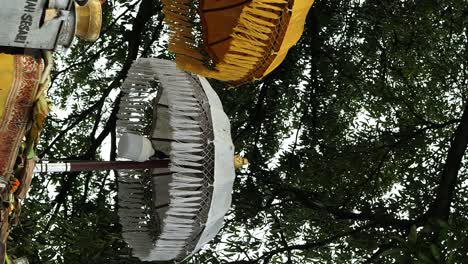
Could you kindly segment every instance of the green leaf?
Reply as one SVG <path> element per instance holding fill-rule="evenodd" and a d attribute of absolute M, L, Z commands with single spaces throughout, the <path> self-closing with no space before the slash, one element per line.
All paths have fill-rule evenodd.
<path fill-rule="evenodd" d="M 403 238 L 399 236 L 390 236 L 390 238 L 391 238 L 398 241 L 402 243 L 406 243 L 406 240 Z"/>
<path fill-rule="evenodd" d="M 435 244 L 431 244 L 430 247 L 431 252 L 435 259 L 439 261 L 441 258 L 440 250 Z"/>
<path fill-rule="evenodd" d="M 383 256 L 388 256 L 388 255 L 392 256 L 397 257 L 401 255 L 402 249 L 400 248 L 393 248 L 391 249 L 386 250 L 380 255 Z"/>
<path fill-rule="evenodd" d="M 418 236 L 417 231 L 417 227 L 414 225 L 412 225 L 410 229 L 410 231 L 408 237 L 408 241 L 411 243 L 415 244 L 417 242 Z"/>
<path fill-rule="evenodd" d="M 426 255 L 422 252 L 419 252 L 418 255 L 419 260 L 420 260 L 424 261 L 422 262 L 428 264 L 432 264 L 435 262 L 431 259 L 432 258 Z"/>
<path fill-rule="evenodd" d="M 454 264 L 455 262 L 455 251 L 453 251 L 449 253 L 447 259 L 447 264 Z"/>

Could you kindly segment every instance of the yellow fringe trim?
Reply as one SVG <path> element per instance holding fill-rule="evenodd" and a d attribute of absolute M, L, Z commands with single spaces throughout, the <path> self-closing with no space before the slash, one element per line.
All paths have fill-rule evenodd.
<path fill-rule="evenodd" d="M 280 49 L 277 40 L 282 17 L 291 15 L 288 8 L 288 0 L 253 0 L 243 8 L 237 24 L 233 29 L 232 38 L 228 51 L 218 64 L 214 65 L 214 69 L 208 69 L 207 65 L 210 59 L 202 52 L 202 48 L 195 40 L 201 36 L 194 36 L 193 25 L 190 18 L 197 6 L 191 6 L 191 2 L 187 0 L 162 0 L 166 23 L 170 26 L 171 31 L 169 49 L 176 54 L 176 63 L 181 69 L 207 77 L 232 82 L 239 82 L 252 81 L 256 76 L 264 74 L 259 69 L 265 70 L 271 66 L 264 64 L 275 51 L 274 48 Z M 313 0 L 296 0 L 301 6 L 303 1 L 314 3 Z"/>
<path fill-rule="evenodd" d="M 82 6 L 75 3 L 76 15 L 77 22 L 76 27 L 76 35 L 82 39 L 86 41 L 96 41 L 99 37 L 101 31 L 102 25 L 102 8 L 100 0 L 90 0 L 86 5 Z"/>
<path fill-rule="evenodd" d="M 268 58 L 274 42 L 278 36 L 275 33 L 280 23 L 281 14 L 287 10 L 288 1 L 278 0 L 269 1 L 259 0 L 254 0 L 245 6 L 239 18 L 237 26 L 233 29 L 232 40 L 228 51 L 222 61 L 216 65 L 217 72 L 213 78 L 222 78 L 226 81 L 240 81 L 244 79 L 257 69 L 262 66 L 262 62 Z M 235 80 L 233 77 L 240 78 Z"/>
<path fill-rule="evenodd" d="M 1 86 L 0 93 L 0 121 L 2 121 L 6 108 L 6 106 L 12 85 L 13 85 L 15 74 L 15 65 L 14 56 L 12 55 L 0 53 L 0 88 Z"/>

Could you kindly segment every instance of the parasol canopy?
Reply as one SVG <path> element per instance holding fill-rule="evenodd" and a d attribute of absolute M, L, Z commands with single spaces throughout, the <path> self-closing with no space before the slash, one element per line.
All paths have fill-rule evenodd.
<path fill-rule="evenodd" d="M 43 77 L 49 75 L 48 59 L 43 59 L 37 56 L 25 55 L 15 55 L 0 53 L 0 106 L 0 199 L 1 203 L 0 210 L 0 264 L 4 261 L 6 250 L 6 243 L 8 236 L 10 223 L 14 224 L 18 222 L 21 204 L 20 200 L 24 199 L 31 180 L 30 175 L 35 161 L 28 158 L 33 152 L 49 108 L 45 98 L 44 90 L 47 86 L 47 78 Z"/>
<path fill-rule="evenodd" d="M 37 142 L 39 132 L 42 127 L 44 119 L 48 111 L 48 106 L 45 100 L 43 87 L 47 85 L 47 80 L 41 77 L 49 74 L 44 72 L 48 67 L 43 68 L 45 63 L 43 59 L 27 55 L 13 55 L 0 53 L 0 83 L 3 87 L 0 91 L 0 158 L 0 177 L 4 178 L 5 182 L 9 182 L 11 177 L 18 176 L 16 170 L 17 160 L 18 156 L 27 156 L 28 148 L 32 148 Z M 25 136 L 28 140 L 24 140 Z"/>
<path fill-rule="evenodd" d="M 244 165 L 248 162 L 240 157 L 234 157 L 234 148 L 231 138 L 229 121 L 223 110 L 220 100 L 206 79 L 180 71 L 173 62 L 156 59 L 138 59 L 132 66 L 122 88 L 123 95 L 120 106 L 117 125 L 119 137 L 118 155 L 122 158 L 118 161 L 91 161 L 48 163 L 37 163 L 34 172 L 82 171 L 114 169 L 117 173 L 119 182 L 118 190 L 120 222 L 123 228 L 123 237 L 133 250 L 133 255 L 147 261 L 181 260 L 198 251 L 216 235 L 222 226 L 224 217 L 231 204 L 231 194 L 235 177 L 234 168 Z"/>
<path fill-rule="evenodd" d="M 90 41 L 94 40 L 99 36 L 102 12 L 100 0 L 89 0 L 75 6 L 75 0 L 56 0 L 52 1 L 40 0 L 34 1 L 24 0 L 12 1 L 0 0 L 2 7 L 0 11 L 0 19 L 4 25 L 0 29 L 0 164 L 0 263 L 4 262 L 6 254 L 6 243 L 11 226 L 18 225 L 22 201 L 26 196 L 31 183 L 36 161 L 35 151 L 44 122 L 50 110 L 46 97 L 46 91 L 48 87 L 53 63 L 52 51 L 59 46 L 69 47 L 72 43 L 75 32 L 82 38 Z"/>
<path fill-rule="evenodd" d="M 166 23 L 171 31 L 169 43 L 169 49 L 175 53 L 177 64 L 181 69 L 207 77 L 230 82 L 235 84 L 247 82 L 264 77 L 281 64 L 290 48 L 299 40 L 304 28 L 305 19 L 314 0 L 202 0 L 196 1 L 174 0 L 163 0 L 164 5 L 163 9 Z"/>
<path fill-rule="evenodd" d="M 221 228 L 224 216 L 230 207 L 232 188 L 235 176 L 234 169 L 234 149 L 230 133 L 230 124 L 218 97 L 206 79 L 180 71 L 173 62 L 156 59 L 139 59 L 133 65 L 123 87 L 124 95 L 119 113 L 118 127 L 121 140 L 123 135 L 136 135 L 145 136 L 150 139 L 154 152 L 152 159 L 169 159 L 170 163 L 167 168 L 156 168 L 149 171 L 128 170 L 118 172 L 119 182 L 119 214 L 123 228 L 123 236 L 137 257 L 147 261 L 180 260 L 196 252 L 214 237 Z M 119 154 L 122 146 L 119 141 Z M 126 146 L 124 152 L 128 152 Z"/>

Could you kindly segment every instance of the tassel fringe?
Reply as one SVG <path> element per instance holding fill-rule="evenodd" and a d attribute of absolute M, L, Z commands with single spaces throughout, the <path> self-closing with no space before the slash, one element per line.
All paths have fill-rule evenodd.
<path fill-rule="evenodd" d="M 167 84 L 166 91 L 169 104 L 169 123 L 172 129 L 172 136 L 176 141 L 171 144 L 170 158 L 171 162 L 170 169 L 173 173 L 172 181 L 169 185 L 170 204 L 163 225 L 161 234 L 152 253 L 160 259 L 163 257 L 167 259 L 176 259 L 178 255 L 185 252 L 187 242 L 192 236 L 195 229 L 195 219 L 201 207 L 200 201 L 203 199 L 202 192 L 198 190 L 203 186 L 203 177 L 201 168 L 203 157 L 202 149 L 203 135 L 199 120 L 203 111 L 201 104 L 196 98 L 193 84 L 187 80 L 187 75 L 179 70 L 172 64 L 172 69 L 168 68 L 157 75 L 162 84 Z"/>
<path fill-rule="evenodd" d="M 151 85 L 155 79 L 160 82 L 167 99 L 171 142 L 169 155 L 171 162 L 169 169 L 172 174 L 171 180 L 168 184 L 169 205 L 162 217 L 152 209 L 153 203 L 144 190 L 148 188 L 142 181 L 142 172 L 133 172 L 123 171 L 119 172 L 119 215 L 123 226 L 124 238 L 133 250 L 133 255 L 145 260 L 154 260 L 163 261 L 176 259 L 181 256 L 186 256 L 191 244 L 198 234 L 200 229 L 199 215 L 206 205 L 206 185 L 203 164 L 205 158 L 206 138 L 201 122 L 206 114 L 201 101 L 196 97 L 197 88 L 190 79 L 190 75 L 177 69 L 173 62 L 154 59 L 139 59 L 132 67 L 122 89 L 126 96 L 122 98 L 118 124 L 121 129 L 118 133 L 129 132 L 144 135 L 147 124 L 144 113 L 146 108 L 142 101 L 147 101 L 154 89 Z M 170 5 L 175 10 L 168 16 L 181 25 L 185 25 L 185 18 L 180 15 L 186 6 L 176 1 Z M 152 215 L 157 215 L 159 225 L 157 235 L 154 231 Z"/>
<path fill-rule="evenodd" d="M 279 30 L 283 25 L 282 15 L 288 16 L 288 0 L 253 0 L 243 8 L 237 24 L 234 28 L 228 52 L 224 56 L 218 63 L 210 66 L 211 60 L 203 53 L 203 44 L 199 43 L 201 34 L 194 31 L 200 19 L 193 19 L 193 10 L 198 8 L 199 3 L 195 4 L 186 0 L 163 0 L 165 20 L 171 29 L 169 49 L 176 54 L 176 62 L 181 69 L 207 77 L 232 82 L 244 82 L 249 81 L 257 76 L 262 76 L 267 67 L 266 63 L 273 56 L 272 52 L 279 48 Z"/>

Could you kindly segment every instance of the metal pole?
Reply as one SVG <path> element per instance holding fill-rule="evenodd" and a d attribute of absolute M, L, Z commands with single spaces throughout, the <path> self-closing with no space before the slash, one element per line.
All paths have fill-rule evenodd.
<path fill-rule="evenodd" d="M 52 163 L 54 162 L 37 163 L 35 166 L 34 172 L 59 172 L 82 171 L 109 170 L 141 169 L 163 168 L 167 168 L 170 160 L 148 160 L 143 162 L 127 161 L 78 161 L 60 162 Z"/>

